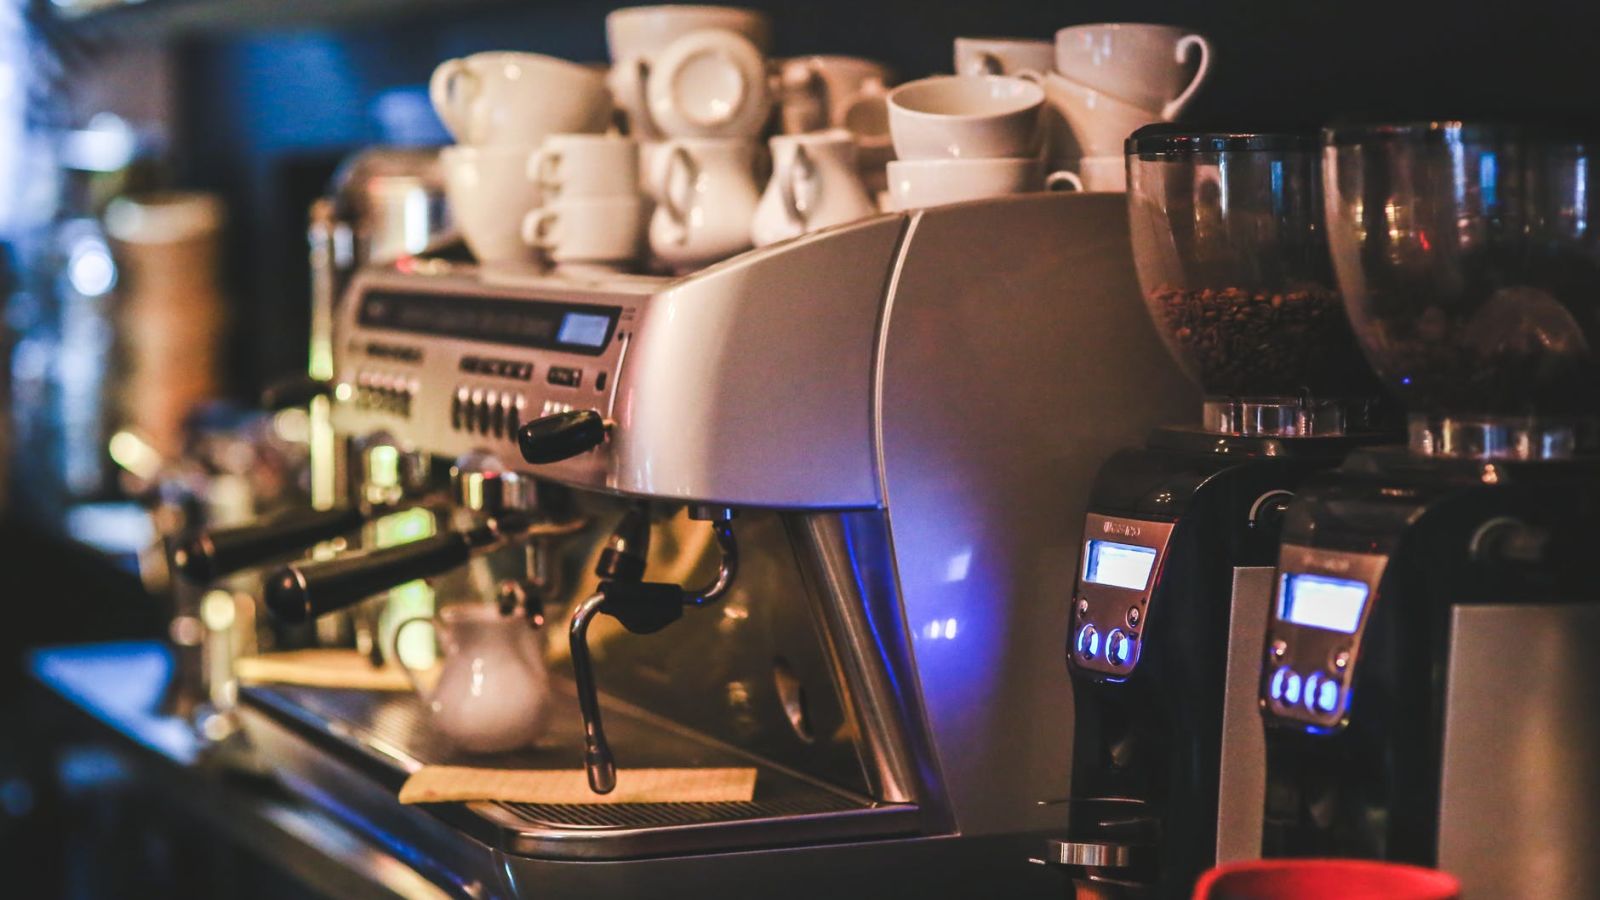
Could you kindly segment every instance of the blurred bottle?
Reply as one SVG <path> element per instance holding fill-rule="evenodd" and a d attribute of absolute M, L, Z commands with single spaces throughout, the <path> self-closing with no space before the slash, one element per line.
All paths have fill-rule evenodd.
<path fill-rule="evenodd" d="M 211 194 L 168 192 L 119 197 L 109 203 L 103 220 L 121 268 L 119 301 L 113 318 L 118 339 L 118 370 L 113 405 L 120 425 L 138 433 L 164 458 L 175 459 L 184 449 L 184 421 L 198 406 L 219 395 L 218 362 L 226 321 L 218 268 L 224 213 L 220 199 Z"/>

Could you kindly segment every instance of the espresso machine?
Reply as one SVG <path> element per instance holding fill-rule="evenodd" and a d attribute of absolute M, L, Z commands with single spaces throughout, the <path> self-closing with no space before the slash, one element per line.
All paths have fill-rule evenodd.
<path fill-rule="evenodd" d="M 1259 690 L 1268 743 L 1264 849 L 1268 855 L 1365 857 L 1437 866 L 1460 877 L 1465 898 L 1592 897 L 1600 875 L 1593 847 L 1600 834 L 1600 660 L 1600 576 L 1592 560 L 1600 519 L 1600 245 L 1589 197 L 1596 188 L 1597 145 L 1592 137 L 1523 127 L 1434 122 L 1407 125 L 1335 128 L 1324 132 L 1329 237 L 1342 294 L 1364 352 L 1409 412 L 1407 447 L 1364 450 L 1302 490 L 1286 516 Z"/>
<path fill-rule="evenodd" d="M 877 217 L 758 249 L 683 277 L 544 273 L 413 257 L 363 270 L 340 305 L 334 331 L 333 425 L 341 443 L 389 446 L 419 472 L 450 470 L 454 501 L 438 534 L 396 547 L 355 550 L 293 564 L 267 577 L 265 602 L 283 620 L 313 619 L 407 580 L 464 572 L 488 596 L 509 579 L 525 586 L 530 610 L 542 613 L 560 689 L 551 732 L 535 747 L 489 758 L 462 756 L 430 730 L 425 707 L 412 696 L 261 683 L 241 690 L 241 716 L 251 740 L 291 790 L 318 800 L 456 895 L 702 896 L 711 882 L 721 895 L 804 896 L 902 889 L 1054 894 L 1053 874 L 1015 863 L 1055 820 L 1047 801 L 1067 792 L 1072 698 L 1058 666 L 1068 614 L 1056 586 L 1071 579 L 1080 537 L 1074 525 L 1096 471 L 1113 450 L 1197 406 L 1199 398 L 1166 355 L 1140 304 L 1121 195 L 1036 194 Z M 434 763 L 585 771 L 596 801 L 582 804 L 470 803 L 400 806 L 395 792 L 411 771 Z M 608 803 L 637 767 L 753 766 L 757 774 L 752 802 Z"/>
<path fill-rule="evenodd" d="M 1046 860 L 1072 877 L 1078 896 L 1187 897 L 1201 872 L 1220 862 L 1259 857 L 1264 745 L 1255 699 L 1258 656 L 1284 509 L 1307 476 L 1337 465 L 1349 451 L 1388 437 L 1374 418 L 1380 389 L 1356 346 L 1338 296 L 1323 228 L 1319 145 L 1314 135 L 1210 132 L 1160 125 L 1143 128 L 1127 140 L 1131 242 L 1146 306 L 1172 356 L 1205 393 L 1200 424 L 1163 425 L 1149 433 L 1142 446 L 1118 451 L 1098 472 L 1087 509 L 1066 657 L 1075 695 L 1073 769 L 1065 837 L 1049 841 Z"/>

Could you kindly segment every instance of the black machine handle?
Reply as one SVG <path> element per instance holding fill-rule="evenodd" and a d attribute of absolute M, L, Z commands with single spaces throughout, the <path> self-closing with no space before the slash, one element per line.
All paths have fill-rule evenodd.
<path fill-rule="evenodd" d="M 517 435 L 519 448 L 525 460 L 535 464 L 555 463 L 584 453 L 602 444 L 606 436 L 606 424 L 599 412 L 592 410 L 576 410 L 541 417 L 521 427 Z"/>
<path fill-rule="evenodd" d="M 204 531 L 181 544 L 173 551 L 172 560 L 175 569 L 189 581 L 202 584 L 278 557 L 293 553 L 359 528 L 368 518 L 361 510 L 351 507 L 339 507 L 326 510 L 290 510 L 243 525 Z"/>
<path fill-rule="evenodd" d="M 264 390 L 262 396 L 262 404 L 268 411 L 278 411 L 307 404 L 313 399 L 320 396 L 330 396 L 332 392 L 332 385 L 330 381 L 318 379 L 302 373 L 275 381 Z"/>
<path fill-rule="evenodd" d="M 351 606 L 370 596 L 414 580 L 438 576 L 467 563 L 476 546 L 486 542 L 486 537 L 475 532 L 448 532 L 393 547 L 349 553 L 331 560 L 289 565 L 272 574 L 264 585 L 263 596 L 267 607 L 282 620 L 298 623 Z"/>

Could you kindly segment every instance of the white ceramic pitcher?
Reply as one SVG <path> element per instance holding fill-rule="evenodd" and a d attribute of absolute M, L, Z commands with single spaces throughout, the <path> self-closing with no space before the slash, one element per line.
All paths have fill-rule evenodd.
<path fill-rule="evenodd" d="M 763 246 L 803 234 L 876 214 L 877 210 L 860 179 L 854 135 L 843 128 L 804 134 L 776 136 L 770 139 L 774 167 L 773 174 L 758 204 L 752 225 L 752 240 L 756 246 Z"/>
<path fill-rule="evenodd" d="M 390 657 L 404 670 L 430 713 L 433 726 L 462 751 L 492 754 L 533 744 L 546 728 L 551 688 L 537 627 L 521 615 L 504 615 L 495 607 L 478 604 L 462 604 L 443 608 L 436 617 L 411 617 L 398 623 L 391 635 Z M 433 622 L 443 653 L 443 664 L 438 681 L 431 690 L 425 689 L 397 651 L 399 637 L 407 627 L 420 622 Z"/>

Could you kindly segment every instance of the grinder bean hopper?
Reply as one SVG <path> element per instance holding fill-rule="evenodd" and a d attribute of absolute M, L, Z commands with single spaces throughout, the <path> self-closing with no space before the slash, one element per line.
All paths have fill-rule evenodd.
<path fill-rule="evenodd" d="M 1047 861 L 1063 867 L 1081 891 L 1119 896 L 1186 896 L 1199 874 L 1219 862 L 1259 854 L 1263 739 L 1255 706 L 1256 666 L 1283 510 L 1305 477 L 1336 465 L 1351 449 L 1387 438 L 1371 421 L 1378 390 L 1344 317 L 1324 235 L 1317 143 L 1312 135 L 1192 131 L 1153 125 L 1128 140 L 1130 234 L 1145 304 L 1170 353 L 1205 392 L 1200 423 L 1158 427 L 1140 447 L 1122 450 L 1099 470 L 1085 524 L 1067 650 L 1077 709 L 1066 835 L 1050 843 Z"/>
<path fill-rule="evenodd" d="M 1286 517 L 1259 692 L 1269 729 L 1264 849 L 1272 855 L 1364 857 L 1439 866 L 1460 877 L 1465 897 L 1591 897 L 1600 874 L 1592 849 L 1600 833 L 1600 661 L 1600 576 L 1592 559 L 1600 527 L 1600 217 L 1590 199 L 1600 184 L 1600 144 L 1593 135 L 1527 127 L 1429 122 L 1330 129 L 1324 133 L 1329 238 L 1343 298 L 1365 354 L 1409 412 L 1409 447 L 1361 451 L 1305 489 Z"/>

